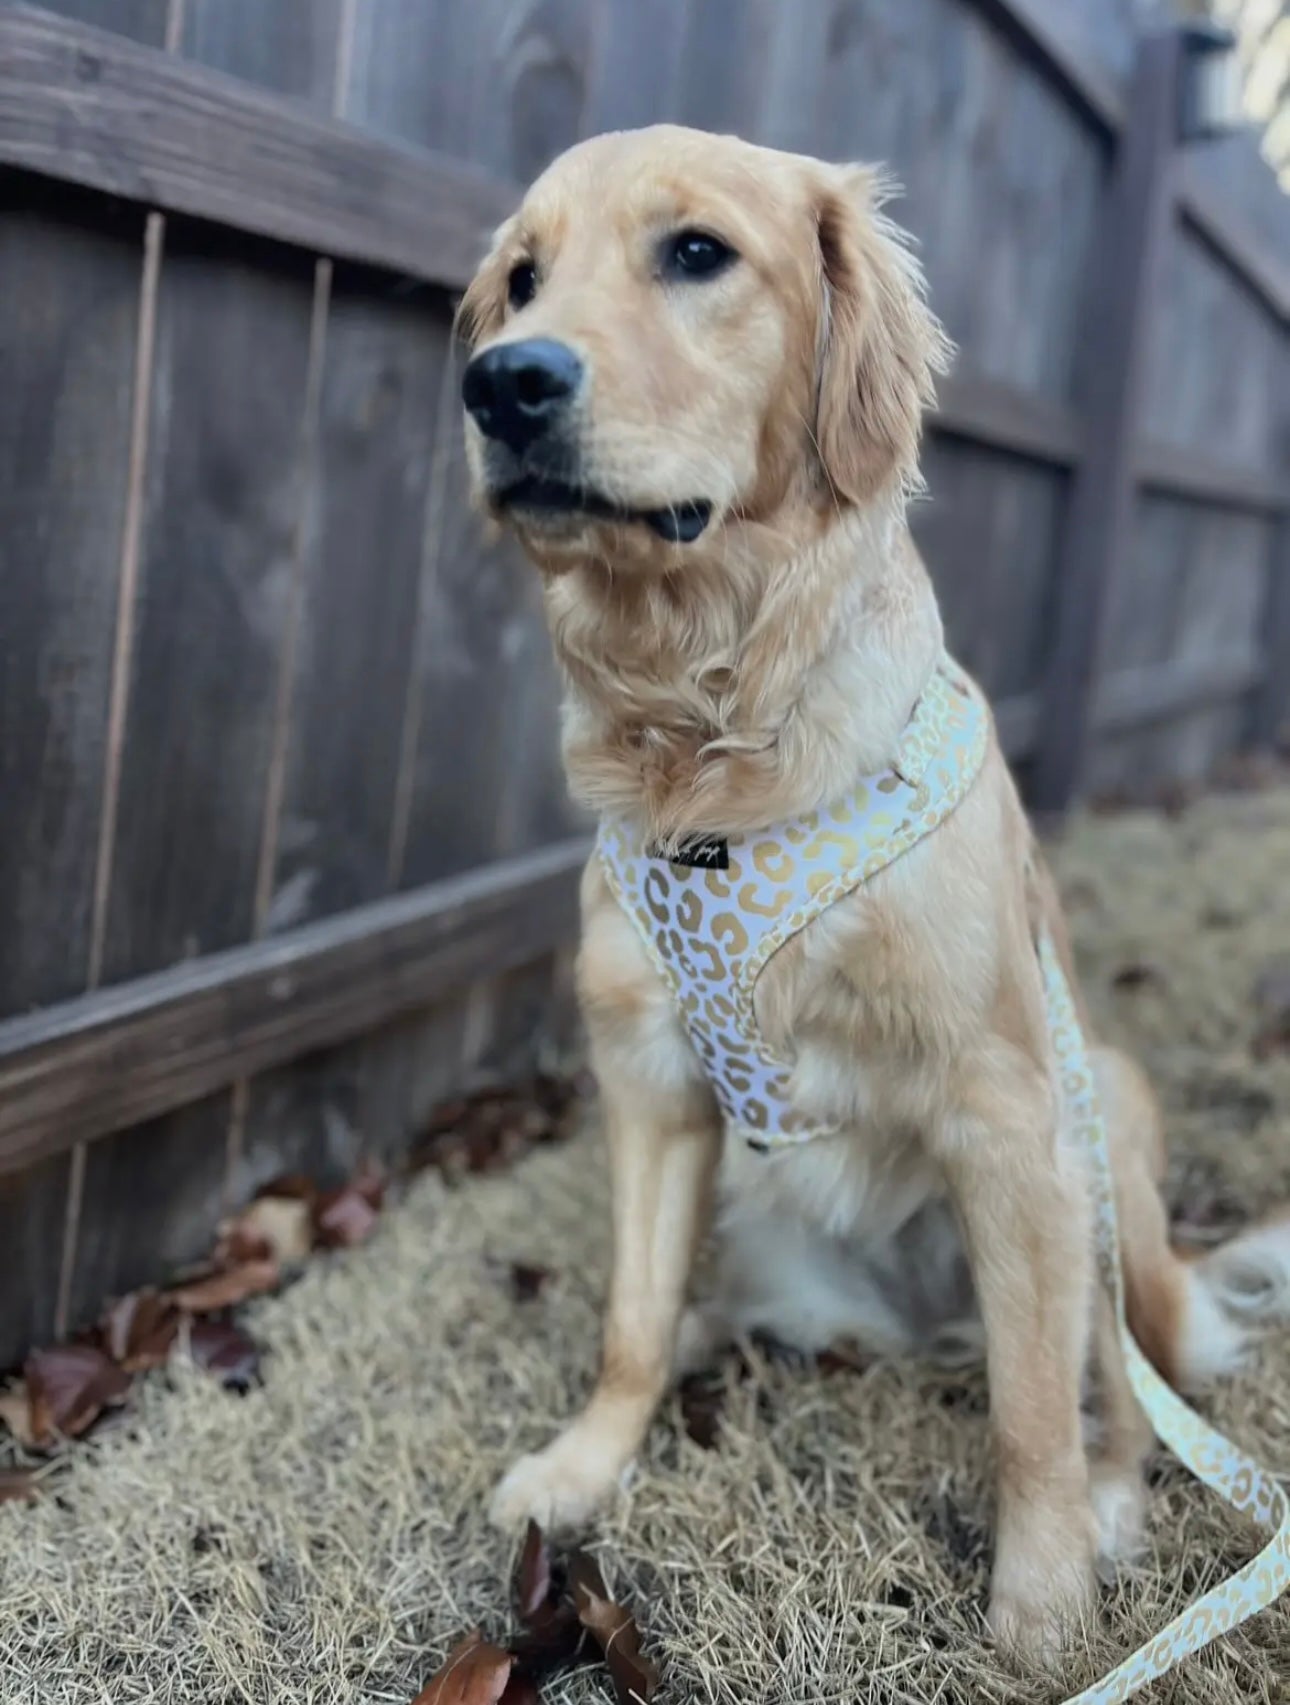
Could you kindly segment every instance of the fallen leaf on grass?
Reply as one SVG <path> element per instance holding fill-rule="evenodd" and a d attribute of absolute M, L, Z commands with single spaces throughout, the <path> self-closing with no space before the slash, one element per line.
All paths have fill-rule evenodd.
<path fill-rule="evenodd" d="M 213 1258 L 218 1267 L 234 1267 L 256 1261 L 274 1261 L 284 1266 L 298 1265 L 308 1258 L 313 1244 L 312 1201 L 302 1196 L 260 1195 L 238 1214 L 221 1226 Z"/>
<path fill-rule="evenodd" d="M 276 1261 L 269 1259 L 246 1260 L 239 1265 L 222 1269 L 165 1293 L 177 1308 L 192 1314 L 212 1313 L 235 1305 L 257 1295 L 276 1289 L 281 1279 L 281 1269 Z"/>
<path fill-rule="evenodd" d="M 316 1230 L 319 1243 L 328 1248 L 345 1248 L 357 1246 L 369 1238 L 378 1218 L 378 1210 L 360 1188 L 351 1183 L 322 1197 L 317 1208 Z"/>
<path fill-rule="evenodd" d="M 20 1501 L 25 1502 L 33 1501 L 40 1493 L 33 1474 L 28 1470 L 0 1470 L 0 1503 Z"/>
<path fill-rule="evenodd" d="M 610 1598 L 596 1560 L 585 1551 L 576 1551 L 570 1560 L 569 1583 L 579 1619 L 602 1648 L 620 1705 L 642 1705 L 653 1697 L 659 1679 L 657 1669 L 641 1652 L 639 1630 L 631 1613 Z"/>
<path fill-rule="evenodd" d="M 453 1648 L 441 1668 L 411 1705 L 499 1705 L 506 1693 L 514 1661 L 513 1656 L 483 1640 L 481 1633 L 477 1630 L 468 1635 Z"/>
<path fill-rule="evenodd" d="M 517 1677 L 535 1678 L 565 1665 L 576 1658 L 584 1642 L 584 1631 L 573 1606 L 564 1593 L 563 1571 L 556 1567 L 549 1547 L 538 1525 L 530 1521 L 513 1585 L 517 1614 L 527 1632 L 511 1642 L 510 1649 L 517 1662 Z"/>
<path fill-rule="evenodd" d="M 111 1305 L 100 1321 L 99 1337 L 108 1355 L 128 1373 L 135 1373 L 163 1365 L 168 1359 L 179 1329 L 180 1316 L 172 1300 L 149 1288 L 127 1294 Z"/>
<path fill-rule="evenodd" d="M 27 1358 L 22 1378 L 0 1396 L 0 1416 L 22 1446 L 35 1449 L 47 1448 L 58 1436 L 76 1437 L 86 1432 L 106 1408 L 123 1404 L 130 1388 L 130 1377 L 99 1348 L 89 1345 L 68 1345 L 35 1352 Z"/>
<path fill-rule="evenodd" d="M 518 1668 L 510 1675 L 498 1705 L 541 1705 L 538 1688 L 534 1680 L 528 1675 L 520 1671 Z"/>
<path fill-rule="evenodd" d="M 553 1572 L 551 1552 L 542 1532 L 536 1523 L 529 1520 L 515 1582 L 516 1609 L 521 1620 L 528 1626 L 546 1610 L 553 1596 Z"/>
<path fill-rule="evenodd" d="M 216 1376 L 226 1389 L 244 1392 L 250 1388 L 259 1372 L 260 1354 L 257 1344 L 238 1327 L 228 1322 L 200 1319 L 190 1323 L 186 1336 L 189 1353 L 198 1367 Z"/>
<path fill-rule="evenodd" d="M 567 1112 L 576 1100 L 589 1092 L 589 1084 L 580 1076 L 569 1080 L 540 1073 L 520 1089 L 489 1088 L 440 1106 L 432 1115 L 410 1160 L 411 1170 L 433 1166 L 449 1174 L 492 1172 L 509 1166 L 532 1146 L 557 1139 L 564 1131 Z"/>

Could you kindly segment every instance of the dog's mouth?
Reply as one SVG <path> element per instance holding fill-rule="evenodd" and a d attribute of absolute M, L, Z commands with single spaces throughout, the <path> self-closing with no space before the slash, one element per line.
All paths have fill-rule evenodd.
<path fill-rule="evenodd" d="M 697 499 L 655 508 L 635 508 L 621 504 L 591 489 L 530 473 L 509 484 L 496 495 L 495 502 L 501 510 L 542 516 L 583 515 L 597 519 L 644 525 L 667 542 L 687 544 L 697 540 L 707 527 L 712 517 L 713 505 L 707 500 Z"/>

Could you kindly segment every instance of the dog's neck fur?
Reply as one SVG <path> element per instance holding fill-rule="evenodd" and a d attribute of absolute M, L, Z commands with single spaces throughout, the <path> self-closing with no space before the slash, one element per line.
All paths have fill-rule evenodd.
<path fill-rule="evenodd" d="M 941 653 L 942 629 L 932 585 L 906 528 L 903 504 L 895 499 L 838 515 L 814 537 L 784 543 L 784 533 L 754 523 L 731 529 L 720 560 L 698 557 L 667 577 L 615 573 L 603 563 L 583 563 L 547 581 L 547 606 L 556 652 L 565 676 L 564 755 L 573 791 L 595 813 L 625 815 L 643 824 L 650 838 L 670 847 L 694 835 L 748 832 L 817 808 L 891 762 L 904 726 Z"/>

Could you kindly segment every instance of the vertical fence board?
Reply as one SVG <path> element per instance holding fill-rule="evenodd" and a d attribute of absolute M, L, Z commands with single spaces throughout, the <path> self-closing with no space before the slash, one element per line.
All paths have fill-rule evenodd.
<path fill-rule="evenodd" d="M 414 655 L 433 445 L 449 337 L 446 303 L 429 295 L 393 299 L 371 280 L 341 270 L 333 286 L 322 372 L 320 414 L 309 482 L 306 561 L 274 892 L 264 925 L 270 932 L 378 898 L 388 889 L 391 826 L 396 808 L 405 710 Z M 285 1129 L 293 1130 L 293 1168 L 306 1171 L 336 1169 L 348 1143 L 355 1147 L 366 1049 L 359 1043 L 258 1080 L 251 1086 L 244 1147 L 247 1181 L 261 1179 Z M 373 516 L 381 519 L 379 546 L 374 549 Z"/>
<path fill-rule="evenodd" d="M 330 108 L 333 91 L 342 0 L 185 0 L 182 53 L 188 58 L 322 108 Z"/>
<path fill-rule="evenodd" d="M 27 1169 L 0 1175 L 0 1249 L 4 1250 L 4 1282 L 0 1290 L 0 1372 L 19 1362 L 30 1347 L 49 1342 L 54 1331 L 67 1191 L 68 1156 L 58 1155 Z"/>
<path fill-rule="evenodd" d="M 127 465 L 142 231 L 141 216 L 11 177 L 0 188 L 0 373 L 0 734 L 0 796 L 4 802 L 0 855 L 0 1014 L 9 1015 L 81 992 L 87 975 Z M 0 1314 L 0 1367 L 53 1332 L 70 1164 L 65 1155 L 7 1180 L 0 1196 L 0 1247 L 7 1251 L 4 1307 Z"/>
<path fill-rule="evenodd" d="M 1066 504 L 1066 479 L 1059 473 L 977 447 L 934 439 L 923 448 L 931 495 L 913 509 L 914 534 L 933 575 L 951 648 L 996 700 L 1035 690 L 1041 683 L 1048 649 L 1051 619 L 1051 575 Z"/>
<path fill-rule="evenodd" d="M 0 929 L 0 1016 L 82 992 L 89 958 L 92 897 L 129 445 L 131 390 L 137 324 L 142 220 L 132 213 L 109 215 L 78 197 L 62 197 L 67 217 L 47 217 L 34 185 L 13 179 L 0 186 L 0 372 L 0 735 L 0 790 L 5 828 L 0 838 L 0 892 L 4 899 L 4 927 Z"/>
<path fill-rule="evenodd" d="M 222 1196 L 229 1097 L 223 1094 L 87 1146 L 79 1241 L 69 1297 L 69 1321 L 74 1327 L 92 1321 L 106 1299 L 167 1276 L 208 1252 Z"/>
<path fill-rule="evenodd" d="M 104 967 L 112 982 L 250 938 L 280 656 L 290 603 L 312 291 L 312 266 L 253 245 L 218 242 L 170 223 L 161 275 L 139 596 Z M 230 1099 L 225 1096 L 104 1141 L 89 1150 L 81 1237 L 71 1293 L 77 1307 L 127 1286 L 144 1265 L 198 1254 L 218 1217 Z"/>
<path fill-rule="evenodd" d="M 105 961 L 105 981 L 119 980 L 246 940 L 250 936 L 259 841 L 283 620 L 288 607 L 299 491 L 300 434 L 309 340 L 311 268 L 267 266 L 270 256 L 232 244 L 221 253 L 206 235 L 184 233 L 171 224 L 161 278 L 140 594 Z"/>
<path fill-rule="evenodd" d="M 629 6 L 608 2 L 601 23 L 602 36 L 592 70 L 585 113 L 585 127 L 588 134 L 617 129 L 628 129 L 677 118 L 682 58 L 690 0 L 640 0 Z"/>

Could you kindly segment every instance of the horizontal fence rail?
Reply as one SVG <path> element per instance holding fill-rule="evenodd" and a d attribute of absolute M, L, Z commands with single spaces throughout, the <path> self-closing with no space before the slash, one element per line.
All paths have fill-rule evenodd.
<path fill-rule="evenodd" d="M 237 79 L 190 65 L 107 32 L 21 5 L 0 5 L 0 162 L 332 256 L 379 266 L 455 290 L 468 283 L 493 228 L 514 207 L 520 191 L 468 165 L 386 143 L 258 91 Z"/>
<path fill-rule="evenodd" d="M 368 1032 L 481 976 L 512 969 L 569 940 L 576 927 L 578 878 L 590 846 L 582 838 L 353 910 L 296 931 L 103 990 L 0 1024 L 0 1173 L 198 1100 L 242 1078 Z"/>

